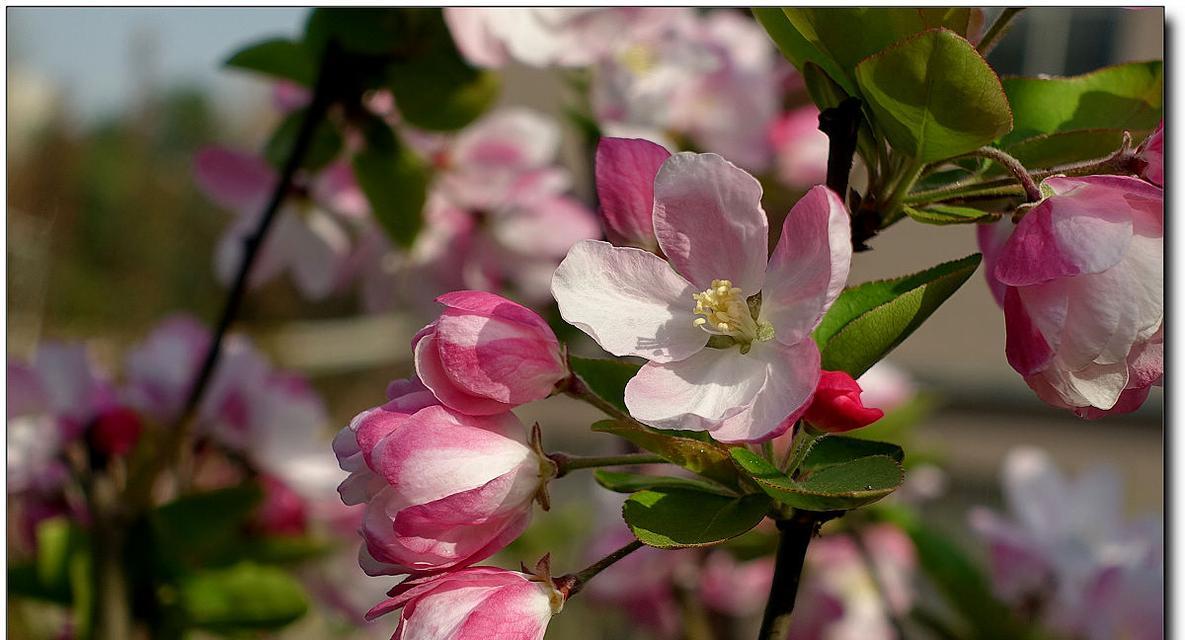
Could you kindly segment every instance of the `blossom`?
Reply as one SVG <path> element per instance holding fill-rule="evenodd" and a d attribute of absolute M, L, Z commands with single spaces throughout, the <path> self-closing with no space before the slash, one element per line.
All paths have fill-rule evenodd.
<path fill-rule="evenodd" d="M 435 403 L 415 381 L 398 384 L 395 398 L 384 405 L 360 413 L 335 437 L 334 448 L 342 468 L 352 474 L 338 488 L 346 504 L 367 503 L 361 532 L 365 542 L 361 563 L 369 575 L 427 572 L 466 566 L 488 557 L 516 538 L 530 522 L 532 502 L 545 490 L 545 482 L 554 475 L 555 466 L 527 442 L 526 427 L 511 413 L 479 417 L 463 415 Z"/>
<path fill-rule="evenodd" d="M 858 382 L 845 372 L 836 372 L 823 370 L 812 400 L 802 418 L 819 430 L 831 433 L 840 433 L 867 426 L 884 416 L 884 411 L 878 408 L 871 408 L 863 406 L 860 396 L 862 389 Z"/>
<path fill-rule="evenodd" d="M 370 620 L 400 609 L 400 620 L 391 640 L 483 640 L 494 638 L 525 640 L 541 640 L 551 617 L 563 609 L 564 597 L 549 580 L 527 574 L 490 567 L 473 567 L 443 574 L 408 580 L 391 589 L 389 598 L 372 609 L 367 616 Z"/>
<path fill-rule="evenodd" d="M 1007 332 L 1006 353 L 1010 364 L 1042 400 L 1054 406 L 1072 409 L 1080 416 L 1090 418 L 1133 411 L 1144 402 L 1153 384 L 1159 384 L 1163 373 L 1163 191 L 1139 179 L 1117 176 L 1097 176 L 1081 178 L 1048 178 L 1042 185 L 1053 194 L 1028 212 L 1012 232 L 984 227 L 979 232 L 989 275 L 1004 309 Z"/>
<path fill-rule="evenodd" d="M 654 179 L 662 165 L 671 155 L 664 147 L 645 140 L 602 137 L 598 143 L 595 159 L 595 177 L 602 218 L 609 241 L 618 246 L 631 246 L 655 252 L 658 246 L 653 223 Z"/>
<path fill-rule="evenodd" d="M 1112 468 L 1097 466 L 1072 479 L 1061 474 L 1045 452 L 1030 447 L 1011 450 L 1004 462 L 1002 477 L 1007 515 L 979 507 L 969 515 L 971 526 L 987 544 L 994 587 L 1000 598 L 1019 607 L 1039 603 L 1038 617 L 1050 627 L 1069 636 L 1098 640 L 1120 637 L 1148 639 L 1163 637 L 1163 544 L 1160 524 L 1154 519 L 1129 521 L 1124 518 L 1121 482 Z"/>
<path fill-rule="evenodd" d="M 351 241 L 345 225 L 346 220 L 365 217 L 368 207 L 347 165 L 339 164 L 325 169 L 305 185 L 308 196 L 287 196 L 275 219 L 251 273 L 249 282 L 257 287 L 288 271 L 299 291 L 308 299 L 317 300 L 325 298 L 345 281 Z M 262 157 L 217 147 L 207 147 L 196 155 L 194 167 L 195 178 L 199 186 L 211 200 L 237 214 L 237 218 L 220 241 L 215 258 L 216 273 L 224 283 L 230 283 L 241 266 L 244 255 L 244 242 L 255 230 L 277 180 L 277 174 Z"/>
<path fill-rule="evenodd" d="M 813 105 L 809 104 L 783 114 L 771 125 L 770 138 L 776 154 L 776 166 L 778 179 L 791 187 L 804 188 L 825 182 L 829 149 L 829 137 L 819 129 L 819 110 Z"/>
<path fill-rule="evenodd" d="M 774 570 L 774 557 L 767 556 L 741 562 L 725 551 L 710 552 L 702 564 L 699 580 L 699 595 L 705 606 L 717 612 L 736 617 L 746 617 L 761 611 L 768 597 Z"/>
<path fill-rule="evenodd" d="M 887 413 L 903 405 L 911 399 L 917 391 L 915 383 L 908 374 L 887 360 L 880 360 L 856 379 L 862 391 L 860 398 L 864 406 L 880 409 Z"/>
<path fill-rule="evenodd" d="M 563 352 L 558 340 L 544 319 L 531 310 L 494 294 L 477 291 L 455 291 L 436 298 L 445 308 L 438 319 L 421 330 L 413 340 L 416 370 L 419 377 L 444 405 L 466 414 L 487 415 L 505 412 L 516 406 L 548 397 L 568 374 Z"/>
<path fill-rule="evenodd" d="M 1164 184 L 1164 168 L 1163 164 L 1164 144 L 1164 124 L 1162 120 L 1149 138 L 1142 143 L 1137 151 L 1137 157 L 1142 165 L 1140 175 L 1151 183 L 1163 188 Z"/>
<path fill-rule="evenodd" d="M 589 335 L 613 355 L 642 357 L 649 361 L 626 386 L 625 401 L 632 416 L 653 427 L 707 431 L 723 442 L 764 441 L 786 431 L 805 408 L 819 378 L 819 351 L 809 335 L 846 282 L 851 253 L 848 215 L 839 197 L 824 187 L 815 187 L 791 209 L 772 257 L 767 251 L 768 223 L 760 204 L 761 187 L 755 179 L 716 154 L 677 153 L 664 163 L 654 182 L 654 229 L 665 260 L 641 249 L 616 247 L 601 241 L 583 241 L 573 247 L 554 275 L 552 290 L 563 318 Z"/>
<path fill-rule="evenodd" d="M 912 605 L 914 591 L 910 583 L 917 564 L 916 552 L 909 538 L 898 529 L 890 525 L 875 525 L 859 533 L 864 552 L 851 535 L 829 535 L 815 540 L 807 550 L 803 580 L 788 640 L 814 640 L 822 638 L 873 640 L 889 640 L 897 638 L 889 616 L 906 614 Z M 869 565 L 863 558 L 866 552 L 877 575 L 870 574 Z"/>

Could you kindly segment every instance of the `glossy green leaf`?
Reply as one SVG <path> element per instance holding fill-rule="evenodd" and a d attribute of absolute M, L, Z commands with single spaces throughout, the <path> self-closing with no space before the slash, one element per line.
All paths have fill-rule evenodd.
<path fill-rule="evenodd" d="M 978 253 L 965 258 L 945 263 L 915 274 L 894 279 L 868 282 L 844 290 L 829 310 L 814 333 L 814 337 L 822 352 L 822 368 L 829 370 L 843 370 L 856 378 L 903 341 L 969 278 L 982 260 Z"/>
<path fill-rule="evenodd" d="M 649 475 L 634 473 L 610 471 L 602 469 L 597 469 L 594 474 L 595 479 L 599 485 L 610 491 L 621 493 L 633 493 L 637 491 L 649 489 L 684 489 L 707 492 L 722 495 L 735 495 L 732 491 L 718 484 L 699 479 L 678 477 Z"/>
<path fill-rule="evenodd" d="M 854 509 L 877 501 L 893 492 L 904 480 L 903 468 L 894 458 L 884 455 L 875 455 L 859 458 L 848 462 L 820 467 L 798 480 L 791 479 L 765 459 L 743 447 L 735 447 L 730 452 L 738 465 L 751 476 L 758 486 L 776 501 L 794 508 L 809 511 L 836 511 Z"/>
<path fill-rule="evenodd" d="M 765 496 L 756 494 L 739 497 L 729 497 L 711 493 L 680 488 L 639 491 L 631 496 L 623 505 L 623 518 L 637 539 L 649 546 L 665 549 L 708 546 L 718 544 L 747 532 L 761 522 L 771 506 L 771 501 Z"/>
<path fill-rule="evenodd" d="M 960 8 L 950 9 L 902 8 L 850 8 L 829 7 L 825 8 L 784 8 L 784 13 L 795 31 L 817 50 L 836 62 L 841 74 L 822 65 L 834 79 L 854 94 L 855 69 L 860 61 L 912 35 L 931 28 L 944 27 L 964 33 L 967 27 L 969 10 Z"/>
<path fill-rule="evenodd" d="M 756 7 L 751 9 L 756 20 L 765 30 L 778 47 L 785 58 L 801 71 L 805 73 L 807 63 L 813 63 L 822 69 L 849 94 L 856 93 L 856 87 L 836 61 L 805 38 L 793 25 L 786 14 L 781 9 L 774 7 Z"/>
<path fill-rule="evenodd" d="M 181 608 L 189 626 L 219 632 L 242 632 L 250 630 L 274 630 L 290 624 L 304 615 L 308 609 L 308 599 L 300 583 L 283 569 L 249 563 L 241 563 L 226 569 L 203 571 L 186 578 L 181 582 L 179 590 Z"/>
<path fill-rule="evenodd" d="M 737 472 L 726 449 L 700 433 L 658 430 L 631 423 L 606 420 L 593 424 L 593 431 L 612 434 L 626 439 L 643 449 L 659 455 L 670 462 L 731 488 L 736 488 L 738 480 Z"/>
<path fill-rule="evenodd" d="M 587 358 L 572 356 L 569 361 L 572 370 L 588 389 L 602 399 L 607 401 L 623 412 L 629 413 L 624 401 L 625 387 L 640 369 L 640 365 L 621 360 Z"/>
<path fill-rule="evenodd" d="M 316 78 L 316 62 L 309 55 L 302 43 L 284 38 L 273 38 L 250 45 L 236 52 L 225 64 L 229 67 L 260 73 L 273 77 L 289 80 L 308 87 L 312 86 Z"/>
<path fill-rule="evenodd" d="M 423 224 L 423 210 L 427 195 L 429 176 L 428 168 L 408 148 L 398 145 L 393 148 L 382 148 L 371 146 L 355 155 L 352 162 L 355 176 L 359 186 L 368 199 L 372 213 L 395 244 L 406 249 L 413 244 Z"/>
<path fill-rule="evenodd" d="M 1079 76 L 1038 78 L 1010 77 L 1003 79 L 1003 87 L 1014 110 L 1015 129 L 1000 142 L 1006 146 L 1037 135 L 1080 129 L 1114 129 L 1147 130 L 1154 129 L 1162 116 L 1164 85 L 1162 61 L 1123 64 L 1107 67 Z"/>
<path fill-rule="evenodd" d="M 921 223 L 935 225 L 967 224 L 980 222 L 998 215 L 971 207 L 943 204 L 933 204 L 922 207 L 904 206 L 904 212 L 911 218 Z"/>
<path fill-rule="evenodd" d="M 857 81 L 880 129 L 894 147 L 921 162 L 931 162 L 962 154 L 988 144 L 1011 129 L 1012 118 L 1007 99 L 996 74 L 970 43 L 955 33 L 943 28 L 921 33 L 867 58 L 858 64 L 855 71 Z"/>
<path fill-rule="evenodd" d="M 828 466 L 845 463 L 868 456 L 888 456 L 900 464 L 904 459 L 904 451 L 898 445 L 859 438 L 835 435 L 828 435 L 818 439 L 809 451 L 800 468 L 803 472 L 812 472 Z"/>
<path fill-rule="evenodd" d="M 302 167 L 313 170 L 324 167 L 337 158 L 343 147 L 343 139 L 333 124 L 324 118 L 317 126 L 305 155 Z M 286 116 L 267 143 L 263 155 L 277 171 L 283 167 L 291 153 L 307 112 L 301 109 Z"/>

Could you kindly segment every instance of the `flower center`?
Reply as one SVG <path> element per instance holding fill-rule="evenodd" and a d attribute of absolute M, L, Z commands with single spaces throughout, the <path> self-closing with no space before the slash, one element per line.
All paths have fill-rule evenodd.
<path fill-rule="evenodd" d="M 730 337 L 742 345 L 742 350 L 753 342 L 771 339 L 772 327 L 755 319 L 756 313 L 751 307 L 741 288 L 733 286 L 730 280 L 713 280 L 710 288 L 692 295 L 695 305 L 693 312 L 699 317 L 695 318 L 694 324 L 710 334 Z"/>

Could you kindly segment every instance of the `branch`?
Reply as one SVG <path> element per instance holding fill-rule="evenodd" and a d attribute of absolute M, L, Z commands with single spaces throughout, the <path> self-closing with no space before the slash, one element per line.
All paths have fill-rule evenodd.
<path fill-rule="evenodd" d="M 1012 26 L 1012 22 L 1024 8 L 1005 8 L 989 28 L 977 46 L 977 50 L 982 57 L 986 58 Z"/>
<path fill-rule="evenodd" d="M 554 579 L 555 586 L 564 596 L 566 600 L 583 589 L 586 583 L 602 571 L 644 545 L 640 541 L 635 540 L 613 552 L 584 569 L 574 574 L 568 574 Z"/>
<path fill-rule="evenodd" d="M 984 146 L 966 155 L 987 158 L 999 164 L 1009 171 L 1021 185 L 1029 202 L 1039 202 L 1043 197 L 1040 189 L 1030 173 L 1024 167 L 1019 160 L 1000 149 L 988 146 Z"/>
<path fill-rule="evenodd" d="M 807 549 L 819 523 L 816 513 L 796 512 L 791 518 L 776 521 L 780 534 L 776 557 L 775 570 L 759 634 L 759 640 L 784 640 L 788 634 Z"/>
<path fill-rule="evenodd" d="M 584 456 L 572 455 L 560 452 L 547 454 L 547 457 L 557 465 L 557 478 L 565 476 L 571 471 L 580 469 L 613 466 L 668 463 L 663 457 L 653 454 L 645 453 L 635 453 L 610 456 Z"/>

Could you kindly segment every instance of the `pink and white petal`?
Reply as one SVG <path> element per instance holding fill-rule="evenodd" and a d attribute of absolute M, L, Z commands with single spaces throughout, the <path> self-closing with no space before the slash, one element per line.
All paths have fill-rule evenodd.
<path fill-rule="evenodd" d="M 1045 338 L 1032 321 L 1017 289 L 1009 286 L 1006 291 L 1004 299 L 1004 308 L 1006 328 L 1006 354 L 1009 364 L 1019 373 L 1024 376 L 1031 375 L 1044 369 L 1055 355 Z"/>
<path fill-rule="evenodd" d="M 1104 365 L 1093 364 L 1078 370 L 1070 370 L 1056 364 L 1044 371 L 1044 377 L 1049 383 L 1070 406 L 1092 406 L 1102 410 L 1112 409 L 1127 386 L 1128 378 L 1128 369 L 1126 363 L 1121 363 Z"/>
<path fill-rule="evenodd" d="M 469 62 L 477 66 L 495 68 L 500 67 L 508 61 L 507 51 L 499 39 L 492 35 L 487 25 L 489 8 L 469 8 L 451 7 L 443 9 L 443 16 L 458 49 Z"/>
<path fill-rule="evenodd" d="M 1138 151 L 1138 156 L 1145 164 L 1142 174 L 1144 178 L 1156 185 L 1163 187 L 1164 183 L 1164 124 L 1163 119 L 1154 131 L 1146 141 L 1142 143 Z"/>
<path fill-rule="evenodd" d="M 768 376 L 765 384 L 759 391 L 748 408 L 736 415 L 724 420 L 709 433 L 718 441 L 732 443 L 763 442 L 779 436 L 789 430 L 809 405 L 820 375 L 820 354 L 814 341 L 809 337 L 794 345 L 786 345 L 776 342 L 755 345 L 749 355 L 763 360 L 768 368 Z"/>
<path fill-rule="evenodd" d="M 102 399 L 103 389 L 84 343 L 68 343 L 52 341 L 42 344 L 36 352 L 33 363 L 47 397 L 49 407 L 60 416 L 65 416 L 77 421 L 87 421 L 97 414 L 97 403 Z"/>
<path fill-rule="evenodd" d="M 547 196 L 520 207 L 516 207 L 506 215 L 498 217 L 491 226 L 491 230 L 498 244 L 517 255 L 532 257 L 562 258 L 575 243 L 583 240 L 600 238 L 601 231 L 593 213 L 576 199 L 563 196 Z"/>
<path fill-rule="evenodd" d="M 1079 187 L 1074 194 L 1048 198 L 1029 212 L 1019 224 L 1001 251 L 995 275 L 1004 285 L 1023 286 L 1037 284 L 1053 279 L 1099 272 L 1114 266 L 1123 256 L 1132 236 L 1132 218 L 1121 201 L 1101 189 Z M 1102 198 L 1101 206 L 1087 205 L 1096 197 Z"/>
<path fill-rule="evenodd" d="M 1139 409 L 1146 402 L 1151 390 L 1151 386 L 1129 387 L 1122 392 L 1114 405 L 1109 409 L 1104 410 L 1091 407 L 1081 407 L 1074 409 L 1074 413 L 1081 418 L 1088 420 L 1096 420 L 1111 416 L 1131 413 Z"/>
<path fill-rule="evenodd" d="M 846 284 L 852 253 L 849 215 L 840 197 L 825 186 L 815 186 L 795 204 L 784 222 L 780 238 L 768 264 L 762 296 L 761 316 L 772 324 L 778 341 L 786 345 L 794 345 L 809 336 Z"/>
<path fill-rule="evenodd" d="M 597 146 L 595 164 L 596 188 L 607 235 L 614 244 L 626 244 L 649 250 L 657 249 L 653 220 L 654 196 L 654 180 L 661 166 L 672 154 L 660 145 L 641 139 L 602 138 Z"/>
<path fill-rule="evenodd" d="M 512 107 L 497 110 L 466 129 L 458 136 L 452 151 L 454 162 L 462 166 L 474 166 L 500 169 L 511 168 L 521 170 L 539 168 L 552 162 L 558 152 L 562 136 L 557 124 L 539 113 L 526 108 Z"/>
<path fill-rule="evenodd" d="M 220 282 L 227 286 L 231 284 L 242 266 L 245 239 L 252 233 L 257 225 L 257 217 L 253 215 L 244 215 L 232 223 L 219 240 L 215 250 L 215 272 Z M 248 282 L 251 287 L 257 287 L 267 283 L 279 276 L 285 266 L 282 235 L 286 235 L 285 227 L 296 222 L 295 220 L 284 221 L 293 214 L 286 210 L 281 210 L 277 215 L 272 231 L 258 255 L 250 273 Z"/>
<path fill-rule="evenodd" d="M 482 606 L 475 608 L 453 636 L 451 640 L 485 640 L 489 638 L 500 638 L 508 640 L 542 640 L 547 625 L 553 613 L 549 596 L 546 591 L 550 587 L 542 583 L 524 581 L 519 585 L 503 587 L 483 602 Z"/>
<path fill-rule="evenodd" d="M 369 203 L 358 185 L 350 165 L 345 162 L 337 162 L 323 169 L 316 177 L 311 186 L 311 195 L 314 201 L 327 208 L 330 212 L 356 220 L 365 220 L 370 212 Z"/>
<path fill-rule="evenodd" d="M 742 355 L 738 349 L 721 349 L 707 348 L 681 361 L 666 363 L 647 363 L 626 385 L 625 402 L 632 416 L 647 425 L 658 428 L 712 431 L 718 429 L 723 421 L 744 411 L 753 403 L 768 380 L 769 366 L 767 361 L 752 354 Z"/>
<path fill-rule="evenodd" d="M 441 360 L 438 347 L 433 336 L 428 335 L 414 344 L 414 357 L 416 373 L 423 382 L 443 404 L 468 415 L 477 416 L 495 415 L 509 411 L 512 405 L 489 398 L 472 395 L 460 389 L 449 375 Z"/>
<path fill-rule="evenodd" d="M 220 206 L 242 214 L 258 213 L 266 203 L 277 179 L 276 173 L 261 156 L 218 147 L 207 147 L 198 151 L 194 160 L 194 174 L 197 184 L 208 197 Z"/>
<path fill-rule="evenodd" d="M 513 405 L 523 404 L 549 395 L 563 371 L 560 349 L 555 339 L 546 340 L 517 323 L 475 314 L 446 313 L 440 317 L 433 339 L 445 371 L 452 381 L 470 393 Z"/>
<path fill-rule="evenodd" d="M 314 301 L 322 300 L 332 293 L 340 285 L 350 253 L 350 240 L 345 230 L 331 215 L 317 208 L 307 212 L 303 225 L 293 227 L 287 235 L 287 245 L 282 247 L 295 284 L 305 298 Z"/>
<path fill-rule="evenodd" d="M 552 283 L 552 293 L 565 320 L 585 332 L 607 351 L 617 356 L 639 356 L 655 362 L 670 362 L 682 360 L 701 350 L 710 336 L 694 325 L 693 302 L 694 287 L 656 255 L 640 249 L 614 247 L 606 242 L 588 240 L 575 244 L 555 272 Z"/>
<path fill-rule="evenodd" d="M 654 226 L 659 245 L 675 270 L 699 290 L 708 289 L 713 279 L 727 279 L 750 295 L 762 289 L 768 253 L 768 220 L 761 206 L 762 188 L 755 178 L 718 155 L 683 152 L 674 155 L 661 166 L 654 183 Z"/>
<path fill-rule="evenodd" d="M 995 223 L 976 224 L 976 232 L 977 242 L 983 257 L 985 279 L 992 294 L 998 305 L 1003 308 L 1006 286 L 998 280 L 995 274 L 1001 253 L 1016 226 L 1009 217 L 1004 217 Z"/>

